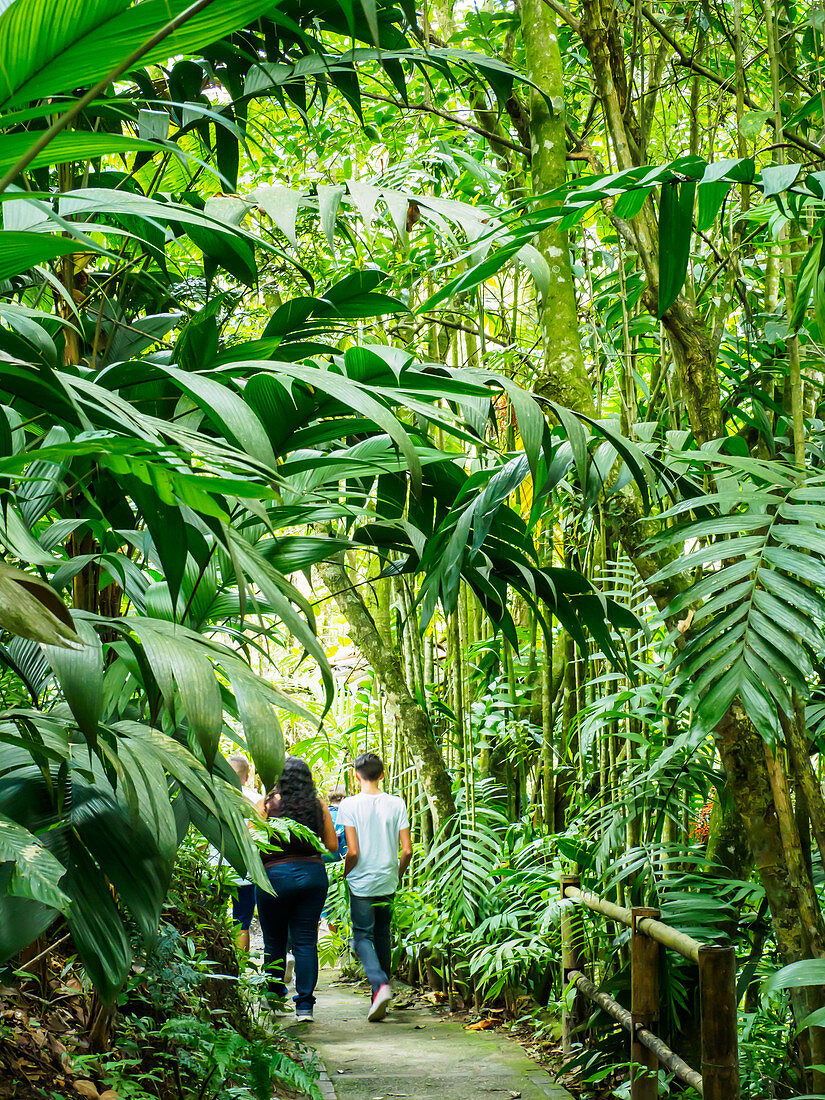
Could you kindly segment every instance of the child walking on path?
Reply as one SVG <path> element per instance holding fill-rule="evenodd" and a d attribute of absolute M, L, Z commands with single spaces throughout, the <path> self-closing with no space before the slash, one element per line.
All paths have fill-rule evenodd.
<path fill-rule="evenodd" d="M 361 792 L 340 802 L 337 819 L 338 826 L 344 825 L 347 845 L 344 874 L 349 887 L 354 949 L 371 984 L 373 996 L 368 1015 L 370 1022 L 384 1019 L 392 998 L 389 980 L 391 969 L 391 943 L 390 932 L 392 900 L 400 878 L 409 864 L 413 852 L 407 809 L 401 798 L 380 791 L 379 784 L 384 774 L 383 762 L 375 753 L 362 753 L 356 758 L 354 766 Z"/>

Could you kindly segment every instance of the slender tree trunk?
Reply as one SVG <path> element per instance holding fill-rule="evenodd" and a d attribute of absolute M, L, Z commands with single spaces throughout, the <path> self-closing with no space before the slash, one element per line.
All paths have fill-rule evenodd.
<path fill-rule="evenodd" d="M 627 82 L 623 71 L 624 55 L 616 25 L 616 9 L 602 0 L 583 0 L 580 34 L 590 59 L 619 170 L 627 169 L 638 165 L 639 128 L 628 95 Z M 708 332 L 694 305 L 681 294 L 661 319 L 668 334 L 691 427 L 698 444 L 723 435 L 723 421 L 718 381 Z M 647 278 L 645 305 L 655 315 L 658 310 L 659 276 L 658 253 L 658 228 L 652 202 L 648 199 L 639 213 L 627 223 Z"/>
<path fill-rule="evenodd" d="M 455 815 L 455 804 L 452 793 L 452 783 L 434 735 L 428 714 L 413 696 L 403 673 L 399 656 L 382 637 L 359 592 L 353 586 L 343 565 L 338 560 L 318 563 L 317 570 L 348 625 L 351 639 L 372 667 L 382 686 L 388 716 L 395 721 L 397 730 L 403 737 L 415 763 L 433 818 L 436 829 Z"/>

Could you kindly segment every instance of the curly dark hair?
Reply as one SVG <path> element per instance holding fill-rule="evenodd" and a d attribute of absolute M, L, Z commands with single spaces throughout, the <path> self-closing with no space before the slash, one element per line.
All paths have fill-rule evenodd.
<path fill-rule="evenodd" d="M 265 808 L 267 817 L 287 817 L 304 825 L 320 836 L 322 832 L 323 819 L 317 792 L 310 768 L 302 758 L 294 756 L 287 756 L 279 781 L 274 788 L 266 797 Z M 280 797 L 275 800 L 276 793 Z"/>

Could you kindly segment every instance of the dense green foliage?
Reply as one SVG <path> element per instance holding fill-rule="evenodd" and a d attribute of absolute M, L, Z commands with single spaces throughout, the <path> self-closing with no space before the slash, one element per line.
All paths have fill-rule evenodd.
<path fill-rule="evenodd" d="M 822 435 L 822 21 L 807 5 L 538 3 L 489 8 L 207 2 L 0 2 L 0 546 L 0 960 L 19 967 L 68 930 L 83 973 L 108 1007 L 132 987 L 135 959 L 177 951 L 162 912 L 186 836 L 205 836 L 235 869 L 264 881 L 227 751 L 242 747 L 268 789 L 289 746 L 334 780 L 362 745 L 376 747 L 414 811 L 417 858 L 398 904 L 399 964 L 456 1003 L 559 1006 L 558 875 L 571 870 L 618 903 L 657 905 L 668 922 L 706 942 L 731 938 L 739 947 L 743 1089 L 754 1097 L 825 1089 L 821 982 L 825 802 L 820 781 L 825 637 Z M 663 977 L 662 1034 L 694 1051 L 695 976 L 670 956 Z M 596 1019 L 572 1056 L 584 1079 L 620 1086 L 626 1044 Z M 627 1000 L 627 939 L 588 924 L 594 977 Z M 230 1034 L 206 1059 L 247 1058 Z M 225 1069 L 191 1065 L 194 1083 Z"/>

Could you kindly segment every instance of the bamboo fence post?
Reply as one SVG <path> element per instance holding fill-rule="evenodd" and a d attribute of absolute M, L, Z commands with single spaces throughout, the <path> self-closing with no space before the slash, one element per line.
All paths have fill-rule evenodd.
<path fill-rule="evenodd" d="M 562 984 L 564 988 L 569 984 L 571 971 L 585 972 L 583 930 L 581 910 L 575 909 L 570 901 L 564 903 L 566 889 L 573 886 L 580 890 L 581 880 L 579 875 L 561 875 L 560 893 L 563 904 L 561 910 L 562 964 Z M 572 1008 L 567 1008 L 566 1000 L 562 1012 L 562 1038 L 563 1052 L 566 1058 L 572 1053 L 573 1037 L 583 1018 L 583 999 L 577 989 Z"/>
<path fill-rule="evenodd" d="M 710 945 L 699 948 L 699 976 L 700 994 L 703 1100 L 739 1100 L 740 1094 L 737 1030 L 736 962 L 734 946 Z"/>
<path fill-rule="evenodd" d="M 658 919 L 659 909 L 646 907 L 633 907 L 632 912 L 631 964 L 631 1013 L 632 1017 L 631 1048 L 631 1100 L 658 1100 L 658 1057 L 638 1041 L 637 1032 L 639 1026 L 655 1033 L 659 1014 L 659 965 L 660 945 L 638 928 L 638 922 L 647 917 Z"/>

